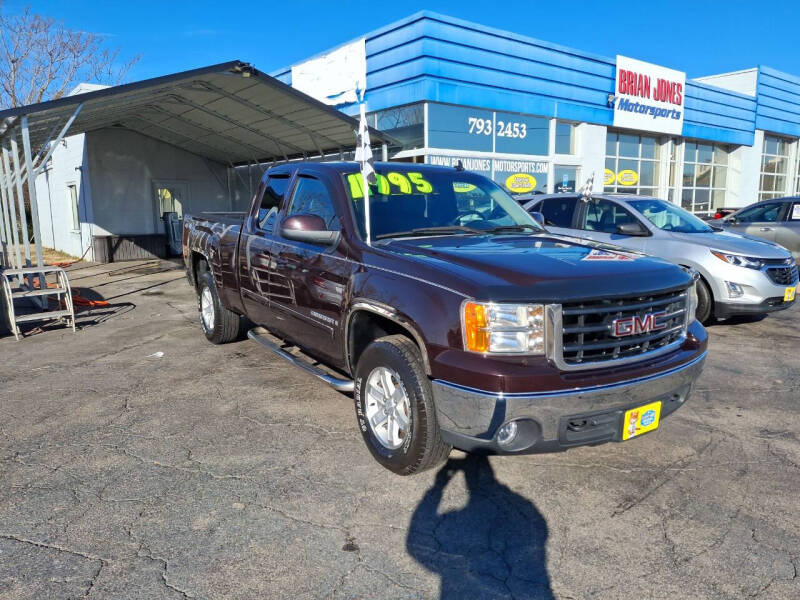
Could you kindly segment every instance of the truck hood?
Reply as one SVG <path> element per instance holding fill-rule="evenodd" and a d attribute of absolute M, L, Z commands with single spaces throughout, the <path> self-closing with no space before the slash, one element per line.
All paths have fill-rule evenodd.
<path fill-rule="evenodd" d="M 410 261 L 435 269 L 430 278 L 447 280 L 449 286 L 479 300 L 547 302 L 557 302 L 631 296 L 668 290 L 688 285 L 691 279 L 683 270 L 665 261 L 605 244 L 588 244 L 583 240 L 550 234 L 533 235 L 483 235 L 430 237 L 392 240 L 379 246 L 384 250 Z"/>
<path fill-rule="evenodd" d="M 704 233 L 687 233 L 669 232 L 670 237 L 678 241 L 707 247 L 715 250 L 754 257 L 776 259 L 785 259 L 791 256 L 789 252 L 777 244 L 764 240 L 741 235 L 737 233 L 728 231 Z"/>

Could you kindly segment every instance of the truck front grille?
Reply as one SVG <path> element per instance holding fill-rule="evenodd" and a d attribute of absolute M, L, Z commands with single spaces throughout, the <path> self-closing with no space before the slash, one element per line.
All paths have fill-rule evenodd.
<path fill-rule="evenodd" d="M 559 362 L 568 368 L 589 368 L 595 365 L 599 367 L 611 361 L 620 362 L 641 359 L 658 352 L 681 340 L 685 334 L 687 322 L 687 290 L 681 291 L 608 300 L 563 304 L 561 312 L 561 343 Z M 633 319 L 647 323 L 648 315 L 657 314 L 657 329 L 643 332 L 635 330 L 629 335 L 614 335 L 614 324 L 616 320 L 630 328 Z M 618 334 L 626 328 L 618 326 Z"/>
<path fill-rule="evenodd" d="M 792 285 L 798 281 L 798 269 L 797 265 L 790 265 L 792 266 L 776 267 L 767 267 L 766 272 L 771 281 L 778 285 Z"/>

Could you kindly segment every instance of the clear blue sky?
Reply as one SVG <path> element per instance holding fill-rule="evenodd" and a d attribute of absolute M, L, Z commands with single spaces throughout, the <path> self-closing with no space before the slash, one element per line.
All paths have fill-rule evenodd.
<path fill-rule="evenodd" d="M 691 77 L 746 68 L 763 64 L 800 76 L 800 0 L 771 0 L 767 2 L 736 0 L 655 1 L 635 2 L 619 0 L 481 1 L 470 0 L 423 2 L 413 0 L 389 2 L 313 1 L 294 0 L 251 2 L 144 0 L 133 2 L 66 0 L 5 0 L 4 11 L 12 14 L 28 3 L 37 12 L 59 18 L 72 28 L 106 34 L 109 44 L 121 47 L 123 55 L 143 55 L 128 79 L 137 80 L 235 59 L 246 60 L 267 73 L 424 9 L 442 13 L 606 56 L 622 54 L 685 71 Z"/>

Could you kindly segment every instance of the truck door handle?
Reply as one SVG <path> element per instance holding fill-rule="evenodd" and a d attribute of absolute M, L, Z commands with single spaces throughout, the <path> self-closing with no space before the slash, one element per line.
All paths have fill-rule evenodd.
<path fill-rule="evenodd" d="M 770 227 L 762 227 L 761 226 L 760 231 L 765 232 L 771 231 L 774 229 Z"/>

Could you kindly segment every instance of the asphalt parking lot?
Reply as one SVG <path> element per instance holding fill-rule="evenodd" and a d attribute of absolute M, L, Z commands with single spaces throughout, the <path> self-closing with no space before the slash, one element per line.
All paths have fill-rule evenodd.
<path fill-rule="evenodd" d="M 397 477 L 373 462 L 356 429 L 352 401 L 246 341 L 218 347 L 206 342 L 199 327 L 194 296 L 181 271 L 165 262 L 73 266 L 70 280 L 89 297 L 104 297 L 111 306 L 80 312 L 78 333 L 50 326 L 17 343 L 10 335 L 0 339 L 0 598 L 587 598 L 800 598 L 800 340 L 798 307 L 761 320 L 711 326 L 709 361 L 692 399 L 656 432 L 626 443 L 575 449 L 559 455 L 476 458 L 455 452 L 443 469 L 408 478 Z"/>

